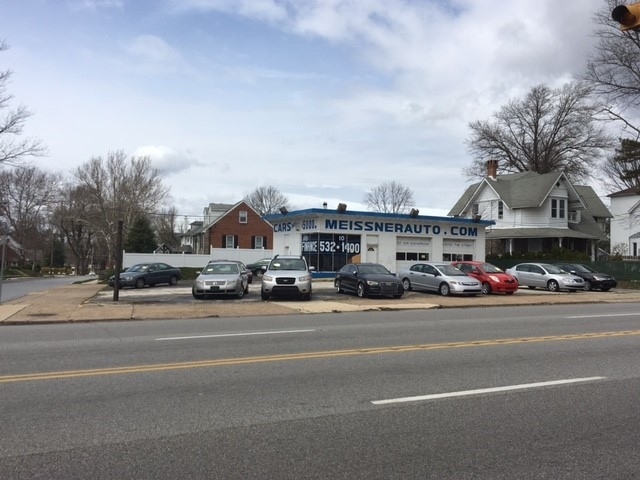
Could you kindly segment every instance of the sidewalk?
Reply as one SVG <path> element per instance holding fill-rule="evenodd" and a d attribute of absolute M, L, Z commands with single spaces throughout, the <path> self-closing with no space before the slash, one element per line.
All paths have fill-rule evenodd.
<path fill-rule="evenodd" d="M 44 292 L 33 293 L 0 305 L 0 324 L 32 324 L 78 322 L 233 317 L 279 315 L 302 313 L 331 313 L 361 311 L 395 311 L 399 310 L 464 307 L 566 304 L 640 302 L 640 290 L 618 290 L 606 292 L 551 293 L 540 290 L 520 290 L 513 295 L 495 295 L 471 297 L 444 297 L 429 293 L 408 292 L 403 299 L 375 298 L 359 298 L 348 295 L 324 295 L 323 299 L 315 298 L 309 302 L 290 300 L 264 302 L 243 300 L 237 301 L 220 299 L 208 301 L 191 300 L 173 304 L 166 294 L 163 301 L 136 301 L 132 290 L 120 292 L 119 301 L 113 301 L 113 291 L 97 281 L 52 288 Z M 314 286 L 315 291 L 323 290 L 327 293 L 334 288 L 330 282 L 317 282 Z M 156 287 L 159 292 L 166 287 Z"/>

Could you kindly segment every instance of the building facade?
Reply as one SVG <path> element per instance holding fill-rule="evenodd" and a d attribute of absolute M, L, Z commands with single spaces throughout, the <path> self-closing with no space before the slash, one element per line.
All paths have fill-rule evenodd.
<path fill-rule="evenodd" d="M 410 214 L 389 214 L 346 210 L 345 204 L 340 204 L 336 210 L 320 209 L 299 210 L 265 217 L 273 226 L 273 250 L 275 254 L 303 255 L 318 272 L 335 272 L 348 263 L 373 262 L 383 264 L 394 273 L 419 261 L 485 260 L 485 227 L 493 225 L 492 221 L 445 217 L 421 216 L 416 209 Z"/>
<path fill-rule="evenodd" d="M 575 185 L 561 172 L 542 174 L 530 171 L 513 174 L 497 175 L 497 162 L 489 160 L 487 177 L 480 182 L 470 186 L 450 211 L 449 215 L 468 218 L 481 218 L 494 221 L 494 225 L 487 229 L 486 237 L 488 241 L 487 254 L 516 254 L 530 252 L 549 252 L 554 249 L 566 249 L 585 253 L 595 260 L 599 243 L 607 239 L 606 229 L 611 213 L 590 186 Z"/>

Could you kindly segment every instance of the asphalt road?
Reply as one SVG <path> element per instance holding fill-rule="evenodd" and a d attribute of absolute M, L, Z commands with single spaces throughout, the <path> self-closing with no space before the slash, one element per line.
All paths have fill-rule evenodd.
<path fill-rule="evenodd" d="M 437 478 L 442 479 L 634 478 L 640 470 L 640 419 L 637 396 L 640 386 L 640 323 L 639 304 L 625 304 L 436 310 L 144 322 L 3 326 L 0 338 L 0 478 L 94 478 L 347 479 Z"/>

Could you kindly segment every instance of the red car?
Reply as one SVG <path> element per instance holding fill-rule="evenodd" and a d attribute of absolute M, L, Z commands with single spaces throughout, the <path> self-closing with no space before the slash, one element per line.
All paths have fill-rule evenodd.
<path fill-rule="evenodd" d="M 476 261 L 456 261 L 451 264 L 478 280 L 482 283 L 482 294 L 503 293 L 510 295 L 517 291 L 519 285 L 516 278 L 506 273 L 496 266 L 489 263 Z"/>

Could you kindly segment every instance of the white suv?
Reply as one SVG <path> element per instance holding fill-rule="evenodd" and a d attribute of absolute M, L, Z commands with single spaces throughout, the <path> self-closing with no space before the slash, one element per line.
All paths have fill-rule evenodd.
<path fill-rule="evenodd" d="M 315 269 L 308 266 L 304 257 L 300 256 L 292 256 L 276 255 L 266 267 L 262 267 L 263 271 L 261 291 L 261 296 L 262 300 L 269 300 L 270 296 L 294 296 L 303 298 L 305 300 L 311 300 L 312 292 L 312 279 L 311 272 Z"/>

